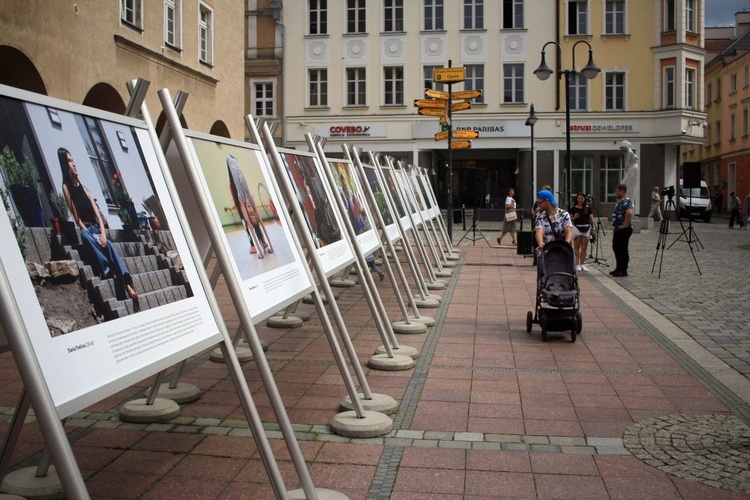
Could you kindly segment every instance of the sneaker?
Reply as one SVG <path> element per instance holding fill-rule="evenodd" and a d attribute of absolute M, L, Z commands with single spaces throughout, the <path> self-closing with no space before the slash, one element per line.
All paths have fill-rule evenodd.
<path fill-rule="evenodd" d="M 589 270 L 585 265 L 581 265 L 583 266 L 580 266 L 582 271 L 587 272 L 589 272 Z"/>
<path fill-rule="evenodd" d="M 627 277 L 628 275 L 627 271 L 619 271 L 612 274 L 613 277 Z"/>
<path fill-rule="evenodd" d="M 576 267 L 576 271 L 581 272 L 582 270 L 582 266 L 578 265 Z"/>

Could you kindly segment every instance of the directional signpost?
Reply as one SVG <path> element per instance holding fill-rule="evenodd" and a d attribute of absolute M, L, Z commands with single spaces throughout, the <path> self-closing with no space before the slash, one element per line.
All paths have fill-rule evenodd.
<path fill-rule="evenodd" d="M 467 130 L 456 130 L 458 131 L 454 131 L 453 136 L 454 138 L 467 139 L 471 139 L 478 138 L 479 136 L 479 132 L 475 131 Z"/>
<path fill-rule="evenodd" d="M 455 68 L 451 67 L 452 61 L 448 60 L 448 68 L 436 68 L 433 72 L 433 82 L 448 85 L 448 92 L 431 89 L 425 89 L 425 99 L 420 99 L 413 101 L 420 115 L 440 117 L 441 131 L 435 134 L 435 141 L 448 139 L 448 169 L 447 196 L 448 222 L 447 227 L 449 236 L 452 240 L 453 209 L 452 196 L 452 149 L 469 149 L 472 145 L 470 139 L 479 138 L 479 133 L 475 131 L 459 130 L 454 132 L 452 128 L 452 113 L 471 109 L 471 103 L 466 101 L 478 98 L 482 95 L 482 90 L 474 90 L 452 91 L 452 84 L 465 81 L 465 67 Z M 454 141 L 453 137 L 461 140 Z"/>

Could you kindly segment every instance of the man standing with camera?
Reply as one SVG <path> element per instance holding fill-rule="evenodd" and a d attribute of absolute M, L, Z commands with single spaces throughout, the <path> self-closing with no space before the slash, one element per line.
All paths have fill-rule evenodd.
<path fill-rule="evenodd" d="M 629 240 L 633 231 L 631 221 L 634 210 L 632 201 L 627 196 L 627 185 L 620 183 L 615 186 L 615 194 L 617 201 L 611 219 L 613 230 L 613 235 L 612 246 L 616 262 L 616 268 L 609 274 L 615 277 L 628 277 L 627 271 L 629 263 Z"/>

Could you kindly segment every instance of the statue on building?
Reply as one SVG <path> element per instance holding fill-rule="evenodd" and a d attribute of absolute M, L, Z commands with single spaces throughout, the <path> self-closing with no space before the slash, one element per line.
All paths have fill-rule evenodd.
<path fill-rule="evenodd" d="M 636 200 L 638 195 L 639 183 L 639 172 L 638 157 L 634 150 L 633 152 L 631 142 L 624 140 L 619 143 L 620 150 L 623 151 L 624 157 L 624 161 L 625 173 L 621 181 L 624 184 L 628 187 L 628 193 L 633 203 L 636 213 L 638 212 L 638 206 Z"/>

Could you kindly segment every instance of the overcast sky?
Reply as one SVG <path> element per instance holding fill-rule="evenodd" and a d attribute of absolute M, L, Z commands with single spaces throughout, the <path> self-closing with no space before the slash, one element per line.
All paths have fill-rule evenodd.
<path fill-rule="evenodd" d="M 705 26 L 726 26 L 734 24 L 734 15 L 736 12 L 748 9 L 750 5 L 750 1 L 746 0 L 706 0 L 705 5 Z"/>

